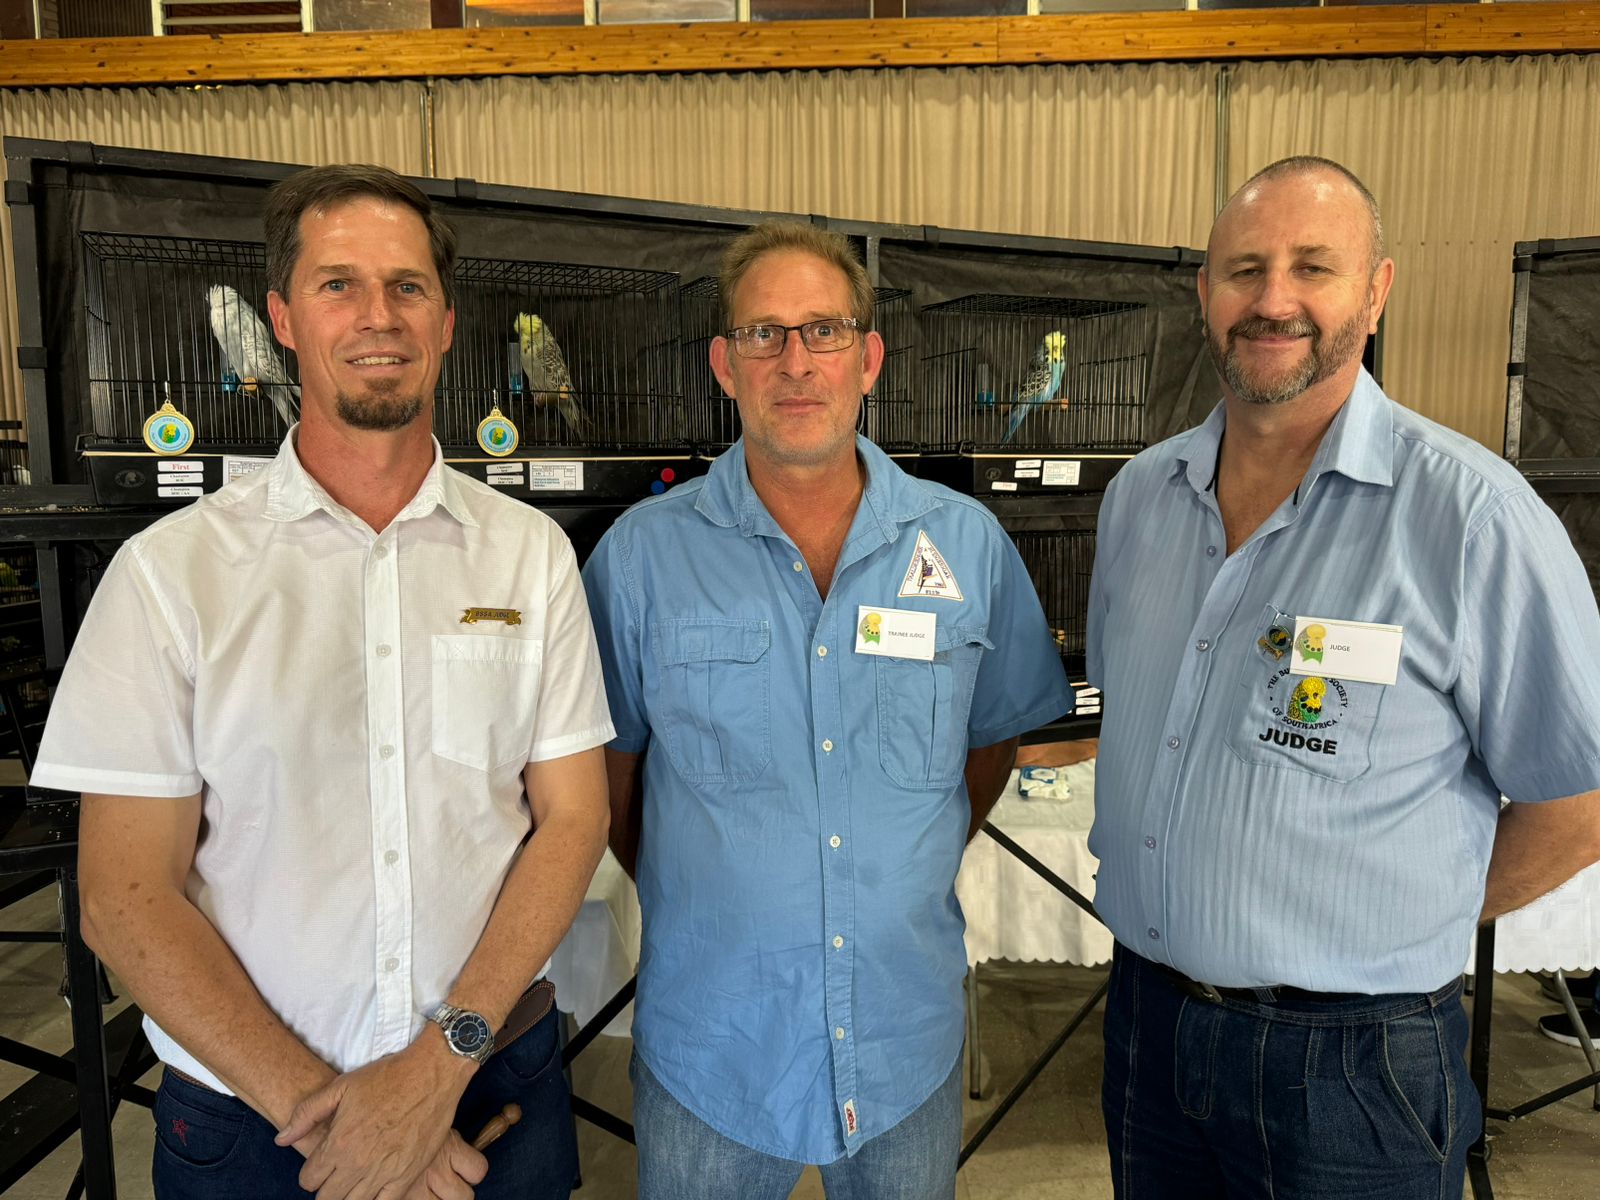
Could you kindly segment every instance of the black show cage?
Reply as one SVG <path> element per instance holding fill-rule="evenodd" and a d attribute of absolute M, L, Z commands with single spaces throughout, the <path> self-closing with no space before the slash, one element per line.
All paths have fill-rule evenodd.
<path fill-rule="evenodd" d="M 1561 520 L 1585 566 L 1591 585 L 1600 596 L 1600 321 L 1600 237 L 1523 241 L 1514 246 L 1510 352 L 1508 359 L 1505 457 L 1516 464 Z"/>
<path fill-rule="evenodd" d="M 922 445 L 929 450 L 1077 449 L 1132 453 L 1142 448 L 1153 320 L 1147 305 L 1133 302 L 978 293 L 926 307 L 921 313 L 926 340 Z"/>
<path fill-rule="evenodd" d="M 441 443 L 452 450 L 477 447 L 477 427 L 495 406 L 515 423 L 523 447 L 612 450 L 688 447 L 688 424 L 682 403 L 679 367 L 680 318 L 677 275 L 667 271 L 465 257 L 455 268 L 456 324 L 452 348 L 444 358 L 433 423 Z"/>

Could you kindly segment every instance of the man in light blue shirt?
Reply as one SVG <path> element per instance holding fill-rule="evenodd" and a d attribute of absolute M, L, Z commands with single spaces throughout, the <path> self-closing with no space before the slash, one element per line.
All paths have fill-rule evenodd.
<path fill-rule="evenodd" d="M 1460 978 L 1477 921 L 1525 904 L 1600 856 L 1600 680 L 1591 663 L 1600 621 L 1584 572 L 1557 519 L 1512 468 L 1474 443 L 1394 404 L 1359 365 L 1394 278 L 1375 201 L 1354 176 L 1327 160 L 1298 158 L 1269 166 L 1232 197 L 1213 229 L 1199 291 L 1225 399 L 1202 426 L 1142 453 L 1112 483 L 1101 511 L 1089 625 L 1089 677 L 1107 694 L 1091 848 L 1101 860 L 1096 904 L 1119 940 L 1106 1021 L 1105 1112 L 1118 1197 L 1458 1198 L 1481 1113 L 1467 1073 Z"/>
<path fill-rule="evenodd" d="M 739 406 L 744 436 L 704 477 L 631 509 L 602 540 L 585 571 L 618 738 L 609 747 L 614 850 L 637 879 L 644 924 L 635 1023 L 634 1101 L 643 1200 L 787 1197 L 806 1162 L 820 1165 L 829 1194 L 880 1200 L 953 1198 L 960 1129 L 963 921 L 953 887 L 964 846 L 1004 787 L 1020 735 L 1069 711 L 1072 694 L 1023 563 L 992 515 L 972 500 L 910 477 L 853 430 L 883 358 L 867 276 L 842 237 L 806 225 L 772 224 L 748 232 L 730 247 L 721 277 L 726 335 L 713 341 L 712 368 Z"/>

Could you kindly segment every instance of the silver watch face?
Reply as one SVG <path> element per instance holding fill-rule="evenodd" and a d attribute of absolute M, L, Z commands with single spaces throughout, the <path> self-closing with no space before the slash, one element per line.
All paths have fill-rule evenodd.
<path fill-rule="evenodd" d="M 491 1032 L 486 1021 L 481 1015 L 471 1012 L 461 1012 L 449 1021 L 444 1031 L 453 1050 L 462 1056 L 478 1057 L 490 1043 Z"/>

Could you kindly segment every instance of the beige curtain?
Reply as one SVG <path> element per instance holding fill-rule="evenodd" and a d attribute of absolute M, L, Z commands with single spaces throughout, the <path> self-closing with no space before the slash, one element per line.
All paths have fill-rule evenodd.
<path fill-rule="evenodd" d="M 1078 66 L 608 77 L 506 78 L 437 84 L 435 111 L 439 174 L 515 184 L 744 208 L 828 214 L 835 217 L 1166 245 L 1195 243 L 1209 224 L 1214 156 L 1214 67 L 1166 65 Z"/>
<path fill-rule="evenodd" d="M 216 88 L 0 90 L 0 134 L 262 160 L 308 163 L 355 160 L 376 162 L 413 175 L 425 174 L 423 86 L 409 83 L 321 84 Z M 23 403 L 15 353 L 17 331 L 9 208 L 0 205 L 0 297 L 4 311 L 0 326 L 0 419 L 23 419 Z"/>
<path fill-rule="evenodd" d="M 1505 366 L 1508 357 L 1513 245 L 1520 239 L 1600 235 L 1600 56 L 1541 56 L 1516 59 L 1329 61 L 1241 65 L 1233 70 L 1228 181 L 1234 187 L 1268 161 L 1293 153 L 1319 153 L 1342 161 L 1364 179 L 1381 204 L 1397 272 L 1385 351 L 1385 385 L 1396 399 L 1499 450 L 1503 449 Z"/>

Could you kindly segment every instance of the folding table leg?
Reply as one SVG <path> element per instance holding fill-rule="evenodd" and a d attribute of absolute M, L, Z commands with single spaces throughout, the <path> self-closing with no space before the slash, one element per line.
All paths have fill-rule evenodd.
<path fill-rule="evenodd" d="M 967 1040 L 969 1060 L 969 1097 L 974 1100 L 981 1100 L 981 1052 L 977 964 L 971 964 L 966 981 L 967 1021 Z"/>

